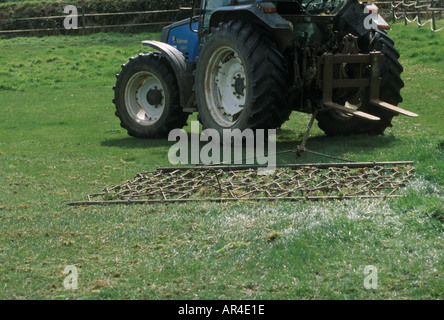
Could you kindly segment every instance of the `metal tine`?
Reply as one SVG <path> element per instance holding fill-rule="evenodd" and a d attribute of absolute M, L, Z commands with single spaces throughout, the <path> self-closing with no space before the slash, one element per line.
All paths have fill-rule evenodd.
<path fill-rule="evenodd" d="M 209 201 L 262 200 L 331 199 L 347 199 L 355 197 L 368 198 L 387 198 L 396 197 L 396 193 L 411 179 L 417 174 L 412 162 L 374 163 L 355 164 L 337 164 L 330 166 L 323 164 L 316 166 L 296 165 L 282 166 L 278 167 L 272 176 L 259 176 L 255 167 L 229 170 L 225 168 L 209 167 L 205 170 L 201 168 L 197 170 L 183 168 L 170 170 L 141 173 L 137 174 L 133 181 L 129 180 L 124 184 L 105 189 L 101 193 L 87 195 L 87 203 L 119 203 L 125 199 L 130 203 L 155 203 L 159 202 L 166 203 L 181 202 L 202 200 Z M 201 193 L 204 187 L 205 193 Z"/>

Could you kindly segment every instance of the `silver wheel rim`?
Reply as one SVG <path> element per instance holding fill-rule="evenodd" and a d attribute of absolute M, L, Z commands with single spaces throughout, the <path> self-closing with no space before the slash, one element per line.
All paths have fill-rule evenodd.
<path fill-rule="evenodd" d="M 206 104 L 212 118 L 219 126 L 227 128 L 234 126 L 236 124 L 244 110 L 247 96 L 247 87 L 246 89 L 247 80 L 244 66 L 238 54 L 231 47 L 222 47 L 215 51 L 210 59 L 205 71 L 204 87 Z"/>
<path fill-rule="evenodd" d="M 155 123 L 161 118 L 165 108 L 165 98 L 164 89 L 159 79 L 148 71 L 141 71 L 134 74 L 129 80 L 125 89 L 125 103 L 126 109 L 131 118 L 138 123 L 145 126 L 153 125 Z M 153 103 L 153 97 L 149 102 L 148 96 L 156 95 Z"/>

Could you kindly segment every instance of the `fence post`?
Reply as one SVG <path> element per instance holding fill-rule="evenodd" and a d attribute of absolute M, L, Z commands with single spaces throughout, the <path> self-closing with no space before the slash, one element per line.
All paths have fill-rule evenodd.
<path fill-rule="evenodd" d="M 82 33 L 85 34 L 85 25 L 86 23 L 85 18 L 86 20 L 84 10 L 84 6 L 83 4 L 81 8 L 82 24 Z"/>
<path fill-rule="evenodd" d="M 436 26 L 435 15 L 435 11 L 432 11 L 432 29 L 433 31 L 437 30 Z"/>
<path fill-rule="evenodd" d="M 404 5 L 404 15 L 405 25 L 407 25 L 407 6 Z"/>
<path fill-rule="evenodd" d="M 439 1 L 439 6 L 437 7 L 442 8 L 443 7 L 442 2 L 442 0 Z M 442 19 L 442 11 L 439 11 L 439 18 Z"/>
<path fill-rule="evenodd" d="M 391 0 L 392 12 L 392 18 L 395 23 L 396 20 L 395 5 L 395 0 Z"/>
<path fill-rule="evenodd" d="M 433 11 L 432 9 L 432 30 L 435 31 L 436 29 L 435 13 L 434 9 Z M 433 10 L 434 6 L 435 0 L 432 0 L 431 3 L 430 8 L 432 8 Z"/>
<path fill-rule="evenodd" d="M 417 14 L 416 14 L 418 25 L 418 27 L 420 27 L 421 21 L 421 16 L 420 18 L 421 11 L 420 13 L 421 8 L 420 4 L 420 0 L 417 0 L 416 3 L 415 7 L 416 7 Z"/>

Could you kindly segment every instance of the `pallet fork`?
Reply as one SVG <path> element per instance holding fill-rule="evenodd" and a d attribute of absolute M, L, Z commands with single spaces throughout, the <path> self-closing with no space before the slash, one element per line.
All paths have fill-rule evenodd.
<path fill-rule="evenodd" d="M 417 114 L 380 100 L 379 96 L 379 92 L 381 80 L 380 73 L 381 65 L 383 54 L 377 50 L 368 54 L 335 54 L 327 53 L 322 56 L 320 60 L 320 68 L 317 70 L 321 70 L 322 74 L 318 79 L 318 86 L 323 90 L 323 103 L 325 107 L 348 113 L 357 117 L 372 121 L 377 121 L 381 120 L 379 117 L 338 104 L 333 101 L 333 89 L 340 88 L 347 88 L 370 87 L 370 103 L 374 106 L 388 110 L 394 113 L 412 117 L 418 117 Z M 356 78 L 348 79 L 343 79 L 340 71 L 339 78 L 335 78 L 334 74 L 338 67 L 344 64 L 360 64 L 359 72 Z M 364 66 L 371 66 L 370 76 L 366 78 L 361 77 Z"/>

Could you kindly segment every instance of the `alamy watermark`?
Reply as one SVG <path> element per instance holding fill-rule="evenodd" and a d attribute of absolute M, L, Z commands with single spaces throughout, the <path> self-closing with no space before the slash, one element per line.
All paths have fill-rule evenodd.
<path fill-rule="evenodd" d="M 63 284 L 64 284 L 65 289 L 70 290 L 77 290 L 78 288 L 78 268 L 72 265 L 67 265 L 69 266 L 66 266 L 63 273 L 67 275 L 64 280 Z"/>
<path fill-rule="evenodd" d="M 65 29 L 69 30 L 72 29 L 78 29 L 78 10 L 76 6 L 72 5 L 69 5 L 65 7 L 63 12 L 68 15 L 64 20 L 63 24 Z"/>
<path fill-rule="evenodd" d="M 259 169 L 259 174 L 264 174 L 273 173 L 276 167 L 276 129 L 269 130 L 259 129 L 255 131 L 251 129 L 247 129 L 243 131 L 236 129 L 232 130 L 228 129 L 223 130 L 222 135 L 216 129 L 208 129 L 204 130 L 199 134 L 200 123 L 194 120 L 191 124 L 191 133 L 190 135 L 182 129 L 176 129 L 171 131 L 167 141 L 177 141 L 170 149 L 168 155 L 169 160 L 172 165 L 201 165 L 233 164 L 240 165 L 250 165 L 257 164 L 265 167 Z M 201 149 L 201 142 L 206 143 Z"/>
<path fill-rule="evenodd" d="M 378 24 L 375 22 L 378 20 L 379 16 L 378 10 L 376 6 L 372 7 L 368 6 L 365 6 L 364 9 L 364 14 L 368 14 L 367 15 L 364 20 L 364 28 L 368 30 L 375 29 L 375 30 L 378 29 Z"/>
<path fill-rule="evenodd" d="M 364 288 L 368 290 L 374 290 L 378 289 L 378 268 L 372 265 L 369 265 L 364 268 L 364 275 L 366 276 L 364 280 Z"/>

